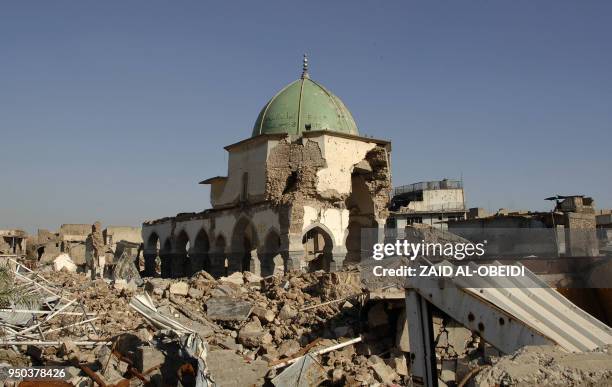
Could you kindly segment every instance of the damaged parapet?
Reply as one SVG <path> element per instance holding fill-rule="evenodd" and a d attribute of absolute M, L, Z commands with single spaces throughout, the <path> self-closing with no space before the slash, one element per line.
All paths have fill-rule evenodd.
<path fill-rule="evenodd" d="M 388 214 L 387 203 L 391 186 L 389 159 L 390 142 L 360 136 L 351 114 L 339 98 L 308 77 L 302 77 L 285 88 L 266 104 L 257 119 L 252 137 L 225 147 L 229 154 L 227 176 L 218 176 L 200 182 L 210 186 L 212 208 L 201 213 L 187 213 L 144 223 L 142 232 L 147 273 L 152 274 L 158 271 L 163 277 L 177 277 L 187 275 L 203 268 L 217 276 L 245 270 L 264 276 L 289 270 L 336 270 L 347 262 L 359 262 L 361 253 L 360 232 L 363 227 L 383 229 Z"/>

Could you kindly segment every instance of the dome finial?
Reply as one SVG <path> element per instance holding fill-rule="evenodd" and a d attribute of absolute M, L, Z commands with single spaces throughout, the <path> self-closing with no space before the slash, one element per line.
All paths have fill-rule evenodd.
<path fill-rule="evenodd" d="M 301 77 L 302 79 L 309 78 L 308 69 L 308 58 L 306 53 L 304 53 L 303 56 L 303 71 Z"/>

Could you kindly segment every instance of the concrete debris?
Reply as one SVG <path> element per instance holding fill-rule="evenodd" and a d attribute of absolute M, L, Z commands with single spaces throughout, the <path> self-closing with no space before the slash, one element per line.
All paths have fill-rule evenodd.
<path fill-rule="evenodd" d="M 38 273 L 20 268 L 19 284 L 37 295 L 37 302 L 28 308 L 22 306 L 0 311 L 0 327 L 5 335 L 0 342 L 0 365 L 60 364 L 69 367 L 72 385 L 85 385 L 96 379 L 107 385 L 199 385 L 203 386 L 284 385 L 411 385 L 412 377 L 409 367 L 410 346 L 404 299 L 368 299 L 359 282 L 359 272 L 352 267 L 340 272 L 294 272 L 262 278 L 248 272 L 236 273 L 217 279 L 202 270 L 187 279 L 145 278 L 142 285 L 124 278 L 89 280 L 85 273 L 60 271 L 44 278 Z M 432 315 L 439 386 L 456 386 L 465 378 L 479 386 L 502 384 L 507 380 L 537 384 L 547 372 L 555 380 L 574 382 L 608 381 L 612 367 L 607 349 L 586 354 L 581 358 L 537 348 L 507 357 L 499 352 L 439 310 Z M 8 324 L 3 319 L 6 313 L 22 317 L 20 325 Z"/>
<path fill-rule="evenodd" d="M 474 378 L 474 386 L 479 387 L 508 386 L 512 385 L 529 386 L 540 386 L 544 385 L 551 386 L 603 386 L 612 384 L 612 347 L 608 346 L 594 351 L 581 353 L 569 353 L 556 346 L 527 346 L 510 355 L 501 357 L 493 366 L 482 369 Z"/>
<path fill-rule="evenodd" d="M 189 285 L 185 282 L 180 281 L 175 283 L 171 284 L 169 288 L 169 293 L 174 295 L 187 296 L 189 293 Z"/>
<path fill-rule="evenodd" d="M 225 296 L 213 296 L 206 301 L 206 313 L 207 317 L 213 320 L 232 321 L 242 321 L 248 318 L 253 307 L 250 302 Z"/>
<path fill-rule="evenodd" d="M 271 380 L 273 385 L 279 387 L 291 386 L 300 387 L 306 387 L 315 386 L 326 380 L 325 370 L 312 355 L 309 354 L 302 357 L 299 360 L 288 367 L 280 374 Z"/>

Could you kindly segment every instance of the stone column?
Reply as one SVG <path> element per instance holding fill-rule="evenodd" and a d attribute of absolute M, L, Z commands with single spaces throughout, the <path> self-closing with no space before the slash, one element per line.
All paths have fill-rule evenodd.
<path fill-rule="evenodd" d="M 286 271 L 303 271 L 305 264 L 304 257 L 304 253 L 303 249 L 299 251 L 286 251 L 281 253 L 285 262 Z"/>
<path fill-rule="evenodd" d="M 343 263 L 346 257 L 347 251 L 345 247 L 343 246 L 337 246 L 332 249 L 332 255 L 330 263 L 330 271 L 332 272 L 341 270 L 343 266 Z"/>
<path fill-rule="evenodd" d="M 290 234 L 285 238 L 281 238 L 280 252 L 285 264 L 285 272 L 292 271 L 303 271 L 306 266 L 304 249 L 301 236 L 297 234 Z"/>
<path fill-rule="evenodd" d="M 250 260 L 249 271 L 254 274 L 261 275 L 261 261 L 259 257 L 258 253 L 256 249 L 255 249 L 250 252 L 251 259 L 250 257 Z M 261 256 L 263 257 L 263 253 Z"/>

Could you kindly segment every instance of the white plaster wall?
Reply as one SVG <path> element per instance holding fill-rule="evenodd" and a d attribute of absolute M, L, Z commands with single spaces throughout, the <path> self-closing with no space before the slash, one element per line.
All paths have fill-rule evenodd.
<path fill-rule="evenodd" d="M 365 158 L 366 153 L 375 147 L 376 143 L 365 142 L 357 140 L 325 135 L 309 139 L 318 143 L 323 157 L 326 161 L 327 167 L 319 170 L 317 173 L 318 178 L 317 191 L 322 192 L 333 189 L 337 191 L 341 194 L 349 194 L 351 190 L 351 175 L 354 165 Z"/>
<path fill-rule="evenodd" d="M 106 229 L 107 236 L 112 236 L 113 245 L 120 241 L 127 241 L 135 243 L 142 243 L 142 232 L 141 227 L 119 226 L 108 226 Z"/>
<path fill-rule="evenodd" d="M 320 223 L 326 226 L 333 235 L 331 235 L 335 246 L 344 246 L 345 236 L 349 221 L 349 211 L 345 209 L 327 208 L 317 208 L 310 206 L 304 206 L 304 221 L 302 229 L 302 235 L 314 224 Z"/>
<path fill-rule="evenodd" d="M 231 245 L 231 239 L 234 227 L 237 220 L 235 215 L 231 213 L 224 213 L 215 216 L 215 225 L 214 236 L 210 236 L 212 241 L 211 246 L 215 244 L 216 239 L 221 235 L 225 238 L 226 244 L 226 248 Z"/>
<path fill-rule="evenodd" d="M 160 243 L 160 248 L 164 248 L 163 247 L 166 240 L 171 234 L 172 226 L 170 221 L 151 225 L 144 225 L 142 229 L 142 237 L 145 244 L 145 252 L 151 251 L 148 246 L 148 242 L 150 235 L 154 232 L 158 235 Z"/>
<path fill-rule="evenodd" d="M 260 244 L 263 244 L 267 235 L 270 230 L 274 230 L 278 234 L 280 234 L 280 226 L 278 213 L 272 209 L 267 208 L 257 212 L 252 216 L 252 221 L 257 233 Z"/>
<path fill-rule="evenodd" d="M 210 223 L 208 219 L 196 219 L 192 220 L 177 222 L 174 234 L 178 235 L 184 230 L 189 238 L 189 245 L 191 249 L 195 244 L 195 240 L 197 236 L 201 229 L 205 230 L 207 234 L 209 239 L 209 243 L 212 244 L 211 240 L 210 229 Z"/>
<path fill-rule="evenodd" d="M 439 211 L 447 209 L 462 209 L 464 205 L 463 189 L 441 189 L 439 190 L 427 190 L 423 191 L 423 201 L 413 201 L 408 204 L 408 208 L 415 211 Z"/>
<path fill-rule="evenodd" d="M 265 171 L 268 148 L 268 142 L 260 142 L 253 144 L 244 144 L 240 147 L 234 148 L 229 151 L 228 166 L 228 177 L 222 190 L 219 194 L 211 195 L 211 201 L 213 206 L 230 204 L 239 198 L 242 192 L 243 178 L 243 173 L 248 172 L 248 195 L 263 195 L 265 192 L 265 184 L 266 178 Z"/>

